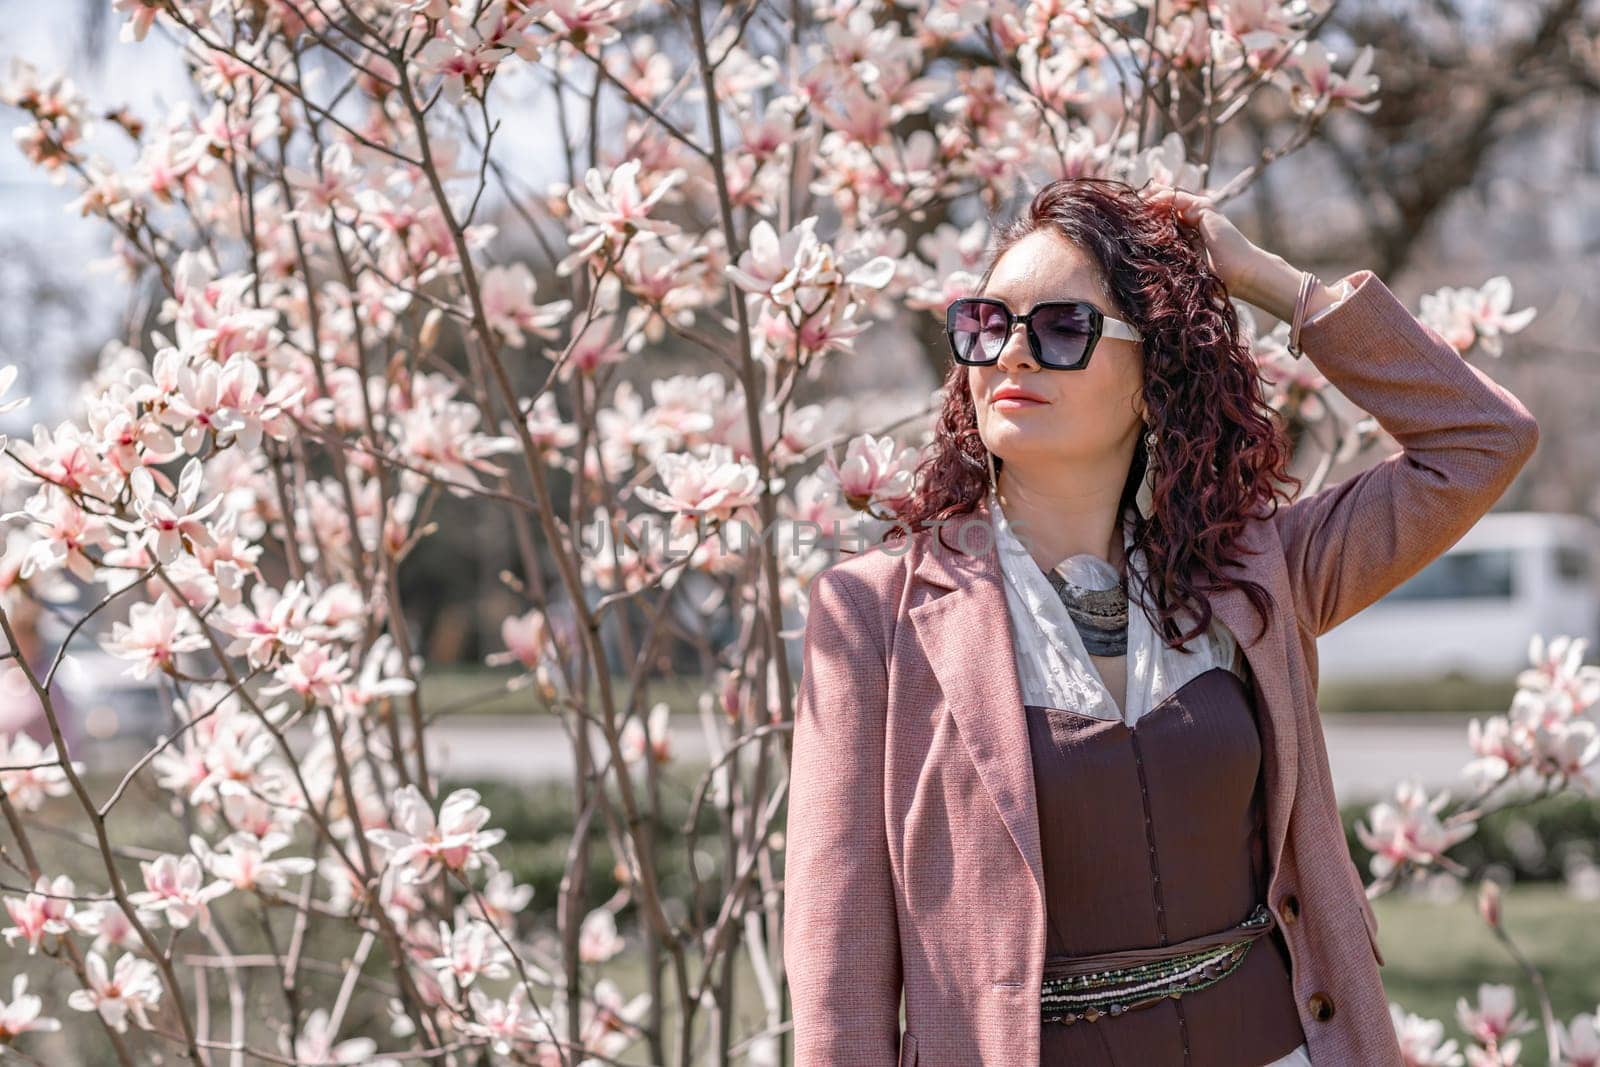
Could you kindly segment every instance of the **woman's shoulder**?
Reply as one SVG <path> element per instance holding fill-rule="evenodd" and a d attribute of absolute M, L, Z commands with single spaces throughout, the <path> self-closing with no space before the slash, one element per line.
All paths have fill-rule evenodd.
<path fill-rule="evenodd" d="M 864 613 L 882 621 L 886 635 L 893 630 L 895 616 L 901 608 L 908 583 L 917 566 L 919 555 L 927 550 L 927 540 L 936 531 L 924 529 L 870 544 L 842 545 L 836 549 L 836 557 L 812 578 L 811 587 L 815 590 L 817 582 L 828 581 Z"/>
<path fill-rule="evenodd" d="M 908 536 L 874 543 L 851 550 L 843 546 L 836 550 L 836 558 L 821 570 L 813 581 L 828 575 L 834 576 L 831 580 L 844 583 L 856 597 L 880 599 L 894 592 L 902 585 L 920 547 L 920 541 L 926 538 L 927 531 L 919 531 Z"/>

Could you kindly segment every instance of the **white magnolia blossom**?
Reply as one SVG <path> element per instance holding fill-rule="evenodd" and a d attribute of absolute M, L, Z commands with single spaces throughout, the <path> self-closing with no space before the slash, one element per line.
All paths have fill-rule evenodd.
<path fill-rule="evenodd" d="M 47 1032 L 60 1030 L 60 1022 L 56 1018 L 42 1015 L 43 1001 L 39 996 L 27 993 L 28 979 L 26 975 L 18 974 L 13 979 L 10 1001 L 0 1003 L 0 1047 L 10 1046 L 18 1036 L 31 1032 Z"/>
<path fill-rule="evenodd" d="M 27 733 L 0 733 L 0 791 L 23 812 L 35 812 L 41 809 L 48 798 L 68 796 L 71 788 L 54 743 L 41 744 Z M 71 761 L 73 770 L 80 773 L 85 769 L 82 761 Z M 33 704 L 33 695 L 30 690 L 27 701 Z"/>
<path fill-rule="evenodd" d="M 165 854 L 152 861 L 141 861 L 140 866 L 146 887 L 144 891 L 130 893 L 127 898 L 140 912 L 142 917 L 163 916 L 173 929 L 182 929 L 197 921 L 203 929 L 209 921 L 208 902 L 230 891 L 233 887 L 229 882 L 219 880 L 206 884 L 200 860 L 193 854 L 182 855 Z"/>
<path fill-rule="evenodd" d="M 1408 781 L 1398 785 L 1393 801 L 1381 801 L 1370 808 L 1367 820 L 1356 824 L 1356 834 L 1361 843 L 1374 853 L 1370 862 L 1372 873 L 1379 878 L 1385 877 L 1402 864 L 1430 865 L 1439 860 L 1450 847 L 1472 835 L 1477 826 L 1472 821 L 1448 826 L 1439 817 L 1450 798 L 1449 790 L 1430 798 L 1420 784 Z"/>
<path fill-rule="evenodd" d="M 683 452 L 667 453 L 657 457 L 655 465 L 664 487 L 662 491 L 643 485 L 634 491 L 642 503 L 673 516 L 671 532 L 674 537 L 689 529 L 695 522 L 731 522 L 743 509 L 755 507 L 759 500 L 761 480 L 757 468 L 747 460 L 735 458 L 729 446 L 711 445 L 703 455 Z"/>
<path fill-rule="evenodd" d="M 1465 1061 L 1454 1039 L 1444 1039 L 1444 1023 L 1405 1011 L 1400 1005 L 1392 1002 L 1388 1005 L 1406 1067 L 1463 1067 Z"/>
<path fill-rule="evenodd" d="M 68 996 L 67 1005 L 78 1011 L 96 1011 L 109 1026 L 119 1032 L 126 1032 L 130 1017 L 141 1029 L 151 1028 L 149 1012 L 155 1009 L 162 996 L 163 991 L 156 965 L 151 961 L 132 954 L 124 954 L 117 959 L 114 967 L 108 970 L 105 959 L 97 952 L 90 952 L 85 960 L 88 988 L 75 990 Z"/>
<path fill-rule="evenodd" d="M 402 882 L 424 882 L 434 877 L 441 868 L 460 873 L 474 870 L 486 863 L 493 864 L 493 857 L 487 851 L 505 837 L 504 829 L 483 830 L 491 814 L 480 802 L 480 795 L 472 789 L 457 789 L 445 799 L 437 816 L 415 785 L 406 785 L 393 794 L 394 819 L 393 828 L 373 828 L 366 831 L 368 839 L 388 850 L 390 863 L 402 871 Z"/>
<path fill-rule="evenodd" d="M 7 896 L 3 898 L 4 907 L 12 925 L 0 932 L 9 946 L 19 939 L 27 942 L 29 956 L 38 952 L 46 935 L 65 935 L 72 929 L 75 907 L 75 887 L 72 879 L 65 875 L 50 877 L 39 875 L 32 891 L 21 898 Z"/>
<path fill-rule="evenodd" d="M 852 508 L 864 509 L 871 505 L 891 505 L 907 496 L 912 490 L 915 470 L 920 457 L 918 450 L 912 447 L 899 448 L 892 437 L 876 437 L 869 433 L 853 437 L 848 443 L 843 461 L 836 461 L 830 452 L 827 464 L 818 472 L 828 479 L 836 494 Z"/>

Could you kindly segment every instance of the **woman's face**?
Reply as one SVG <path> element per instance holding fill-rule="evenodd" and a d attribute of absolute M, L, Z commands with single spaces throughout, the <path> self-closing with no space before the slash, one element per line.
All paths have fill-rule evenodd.
<path fill-rule="evenodd" d="M 1142 423 L 1143 356 L 1140 342 L 1101 336 L 1083 370 L 1063 371 L 1040 366 L 1034 359 L 1021 323 L 1012 329 L 995 365 L 967 368 L 981 438 L 990 452 L 1021 469 L 1098 460 L 1126 463 Z M 1016 314 L 1024 314 L 1043 301 L 1086 300 L 1110 317 L 1122 318 L 1093 259 L 1071 242 L 1051 231 L 1040 230 L 1022 239 L 1001 256 L 982 295 L 1001 300 Z M 1013 391 L 1026 395 L 1008 398 Z"/>

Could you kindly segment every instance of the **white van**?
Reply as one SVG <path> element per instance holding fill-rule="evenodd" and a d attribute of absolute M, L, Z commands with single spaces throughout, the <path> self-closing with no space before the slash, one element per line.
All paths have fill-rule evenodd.
<path fill-rule="evenodd" d="M 1506 684 L 1526 665 L 1529 638 L 1537 631 L 1548 639 L 1563 634 L 1589 638 L 1585 661 L 1592 662 L 1600 652 L 1600 524 L 1585 516 L 1529 512 L 1490 512 L 1449 550 L 1373 605 L 1323 635 L 1318 642 L 1320 682 L 1334 684 L 1459 679 Z"/>

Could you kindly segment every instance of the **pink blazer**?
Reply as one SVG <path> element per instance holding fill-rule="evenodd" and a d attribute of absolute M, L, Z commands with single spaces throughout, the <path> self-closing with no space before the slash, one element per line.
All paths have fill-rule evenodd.
<path fill-rule="evenodd" d="M 997 553 L 982 509 L 962 520 L 844 558 L 824 570 L 811 585 L 789 783 L 783 935 L 797 1067 L 1038 1067 L 1041 974 L 1046 942 L 1041 850 L 1030 754 Z M 1263 757 L 1272 870 L 1268 900 L 1290 948 L 1295 996 L 1315 1067 L 1399 1067 L 1402 1063 L 1379 972 L 1378 928 L 1341 828 L 1316 701 L 1316 637 L 1365 608 L 1449 548 L 1494 504 L 1536 447 L 1538 425 L 1518 399 L 1469 364 L 1413 315 L 1372 272 L 1351 273 L 1354 293 L 1301 334 L 1306 358 L 1398 440 L 1403 450 L 1346 480 L 1245 523 L 1235 573 L 1264 584 L 1274 603 L 1264 634 L 1246 594 L 1236 588 L 1211 596 L 1211 606 L 1244 647 L 1263 714 Z"/>

